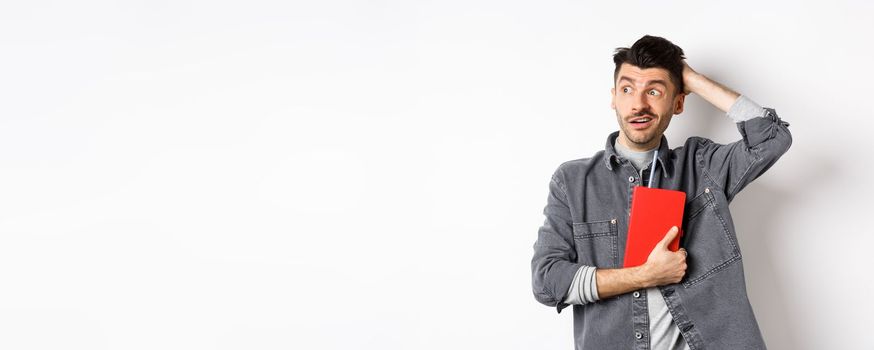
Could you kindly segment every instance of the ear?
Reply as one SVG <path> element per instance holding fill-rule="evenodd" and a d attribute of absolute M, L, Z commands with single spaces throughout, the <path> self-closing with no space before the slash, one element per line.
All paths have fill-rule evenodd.
<path fill-rule="evenodd" d="M 613 88 L 611 88 L 611 109 L 616 109 L 615 102 L 615 87 Z"/>
<path fill-rule="evenodd" d="M 680 114 L 683 112 L 684 108 L 684 101 L 686 94 L 681 93 L 675 98 L 674 109 L 674 114 Z"/>

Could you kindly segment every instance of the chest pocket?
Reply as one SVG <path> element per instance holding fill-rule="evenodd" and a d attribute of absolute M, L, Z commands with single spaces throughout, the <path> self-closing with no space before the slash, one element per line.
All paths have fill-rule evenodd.
<path fill-rule="evenodd" d="M 578 258 L 576 262 L 601 268 L 615 268 L 617 259 L 618 232 L 616 219 L 609 220 L 575 223 L 573 223 L 573 229 L 574 241 Z"/>
<path fill-rule="evenodd" d="M 736 261 L 740 259 L 740 252 L 734 236 L 728 229 L 719 209 L 721 205 L 715 196 L 713 191 L 708 188 L 687 203 L 685 210 L 687 214 L 683 225 L 684 229 L 683 247 L 688 251 L 687 270 L 682 282 L 683 286 L 688 288 L 703 281 Z"/>

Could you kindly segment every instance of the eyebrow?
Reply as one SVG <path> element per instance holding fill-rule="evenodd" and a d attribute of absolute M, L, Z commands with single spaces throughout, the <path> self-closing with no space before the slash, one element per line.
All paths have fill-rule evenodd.
<path fill-rule="evenodd" d="M 656 80 L 652 80 L 647 82 L 647 85 L 660 84 L 667 88 L 668 85 L 667 85 L 666 81 L 658 79 Z M 635 80 L 629 77 L 625 76 L 620 76 L 619 81 L 625 80 L 633 84 L 635 83 Z"/>

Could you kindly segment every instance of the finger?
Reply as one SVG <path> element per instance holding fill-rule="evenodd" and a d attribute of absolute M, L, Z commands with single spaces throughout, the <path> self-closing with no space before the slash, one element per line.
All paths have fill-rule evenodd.
<path fill-rule="evenodd" d="M 678 234 L 678 229 L 675 225 L 666 233 L 665 237 L 658 243 L 663 247 L 666 247 L 675 238 Z"/>

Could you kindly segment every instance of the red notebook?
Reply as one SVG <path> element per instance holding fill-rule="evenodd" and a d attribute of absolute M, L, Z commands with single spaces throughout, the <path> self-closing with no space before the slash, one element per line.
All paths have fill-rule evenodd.
<path fill-rule="evenodd" d="M 681 227 L 686 196 L 685 192 L 638 186 L 634 188 L 630 215 L 628 232 L 623 267 L 643 266 L 656 244 L 663 239 L 672 226 L 679 227 L 679 234 L 669 245 L 670 251 L 677 251 L 679 247 L 679 242 L 683 232 Z"/>

